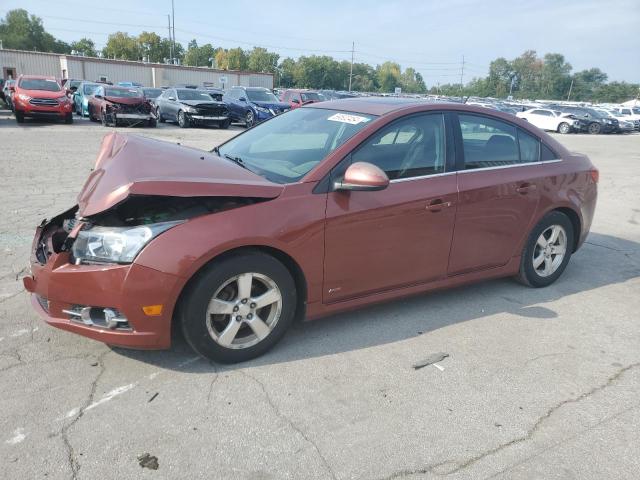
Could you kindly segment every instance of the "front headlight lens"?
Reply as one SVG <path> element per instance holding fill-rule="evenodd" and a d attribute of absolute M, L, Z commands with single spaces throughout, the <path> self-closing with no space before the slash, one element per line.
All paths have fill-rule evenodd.
<path fill-rule="evenodd" d="M 258 111 L 264 113 L 270 113 L 269 109 L 263 107 L 257 106 L 253 107 Z"/>
<path fill-rule="evenodd" d="M 78 233 L 72 248 L 72 254 L 76 262 L 123 263 L 131 263 L 144 246 L 161 233 L 183 222 L 181 221 L 167 222 L 131 227 L 111 227 L 93 226 Z"/>
<path fill-rule="evenodd" d="M 28 101 L 32 98 L 28 95 L 24 94 L 21 93 L 17 95 L 18 98 L 23 101 Z"/>
<path fill-rule="evenodd" d="M 189 113 L 198 113 L 198 110 L 195 108 L 191 106 L 185 105 L 184 108 L 185 111 Z"/>

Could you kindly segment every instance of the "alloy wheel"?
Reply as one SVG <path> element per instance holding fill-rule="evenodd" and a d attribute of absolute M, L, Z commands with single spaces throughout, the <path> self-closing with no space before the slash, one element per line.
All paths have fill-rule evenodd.
<path fill-rule="evenodd" d="M 254 122 L 254 115 L 252 111 L 248 111 L 246 115 L 245 124 L 246 122 L 246 127 L 249 128 L 253 126 Z"/>
<path fill-rule="evenodd" d="M 567 250 L 567 234 L 563 227 L 559 225 L 551 225 L 542 232 L 538 238 L 532 254 L 533 267 L 537 274 L 542 277 L 547 277 L 555 273 L 562 263 Z"/>
<path fill-rule="evenodd" d="M 238 275 L 229 279 L 215 292 L 208 305 L 206 316 L 206 325 L 210 336 L 220 346 L 231 349 L 239 349 L 251 347 L 265 339 L 273 330 L 281 316 L 283 301 L 281 292 L 276 283 L 268 276 L 258 273 L 251 272 Z"/>

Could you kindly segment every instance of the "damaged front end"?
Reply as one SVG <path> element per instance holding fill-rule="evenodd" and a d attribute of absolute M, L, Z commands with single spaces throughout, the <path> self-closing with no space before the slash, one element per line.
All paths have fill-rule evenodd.
<path fill-rule="evenodd" d="M 116 125 L 122 124 L 130 126 L 146 123 L 151 123 L 156 121 L 155 111 L 150 103 L 146 101 L 134 104 L 125 103 L 121 103 L 114 101 L 107 101 L 105 104 L 105 123 Z"/>
<path fill-rule="evenodd" d="M 89 217 L 81 217 L 76 206 L 42 223 L 37 229 L 33 244 L 31 262 L 32 275 L 23 279 L 25 288 L 32 293 L 34 306 L 51 325 L 115 345 L 139 348 L 167 348 L 170 343 L 170 326 L 174 304 L 175 288 L 180 283 L 175 276 L 135 264 L 135 258 L 149 242 L 162 233 L 193 218 L 249 205 L 264 200 L 252 198 L 139 196 L 135 195 L 104 211 Z"/>

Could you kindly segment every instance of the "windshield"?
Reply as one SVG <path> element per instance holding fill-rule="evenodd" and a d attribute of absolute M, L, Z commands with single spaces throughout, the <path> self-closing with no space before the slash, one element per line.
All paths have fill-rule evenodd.
<path fill-rule="evenodd" d="M 163 90 L 161 89 L 143 89 L 143 92 L 146 98 L 154 99 L 155 98 L 162 94 Z"/>
<path fill-rule="evenodd" d="M 207 92 L 190 89 L 181 89 L 177 91 L 177 95 L 179 100 L 196 100 L 210 102 L 212 101 L 212 98 Z"/>
<path fill-rule="evenodd" d="M 86 95 L 91 95 L 97 89 L 99 85 L 95 84 L 85 84 L 83 87 L 83 93 Z"/>
<path fill-rule="evenodd" d="M 267 90 L 246 90 L 246 93 L 249 100 L 253 102 L 279 102 L 279 101 L 274 94 Z"/>
<path fill-rule="evenodd" d="M 297 181 L 305 175 L 330 153 L 367 125 L 375 116 L 326 109 L 300 108 L 275 117 L 268 121 L 227 142 L 219 148 L 219 154 L 242 162 L 249 169 L 273 182 L 280 183 L 289 183 Z"/>
<path fill-rule="evenodd" d="M 53 92 L 60 91 L 61 89 L 60 85 L 55 80 L 49 79 L 30 79 L 24 78 L 19 82 L 19 87 L 23 89 L 30 90 L 52 91 Z"/>
<path fill-rule="evenodd" d="M 302 92 L 301 95 L 302 101 L 305 102 L 313 101 L 317 102 L 322 101 L 322 99 L 318 93 L 314 92 Z"/>
<path fill-rule="evenodd" d="M 105 96 L 109 97 L 132 98 L 141 96 L 139 89 L 115 88 L 106 88 L 105 91 Z"/>

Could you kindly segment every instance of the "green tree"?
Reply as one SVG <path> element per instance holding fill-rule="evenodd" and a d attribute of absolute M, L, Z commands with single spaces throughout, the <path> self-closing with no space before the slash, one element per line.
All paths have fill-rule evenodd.
<path fill-rule="evenodd" d="M 189 44 L 185 54 L 183 63 L 186 65 L 195 66 L 210 66 L 216 63 L 215 57 L 216 55 L 216 49 L 210 44 L 206 44 L 200 47 L 197 44 L 196 40 L 194 38 Z"/>
<path fill-rule="evenodd" d="M 142 56 L 142 50 L 136 38 L 131 36 L 125 32 L 116 32 L 108 36 L 107 43 L 103 50 L 103 56 L 107 58 L 127 60 L 140 60 Z"/>
<path fill-rule="evenodd" d="M 252 71 L 260 72 L 275 73 L 278 65 L 279 56 L 280 55 L 274 52 L 270 52 L 266 49 L 261 47 L 255 47 L 248 53 L 248 69 Z"/>
<path fill-rule="evenodd" d="M 571 89 L 571 99 L 578 100 L 592 100 L 596 91 L 597 91 L 606 83 L 608 76 L 598 68 L 592 68 L 590 69 L 577 72 L 573 75 L 573 86 Z"/>
<path fill-rule="evenodd" d="M 148 58 L 149 62 L 158 63 L 163 63 L 165 58 L 171 58 L 171 41 L 167 38 L 162 38 L 154 32 L 149 32 L 143 31 L 137 38 L 137 42 L 142 56 Z M 179 54 L 176 58 L 180 58 Z"/>
<path fill-rule="evenodd" d="M 422 93 L 426 92 L 426 86 L 422 77 L 420 73 L 416 72 L 414 68 L 408 67 L 401 75 L 400 81 L 401 87 L 403 92 L 410 93 Z"/>
<path fill-rule="evenodd" d="M 487 90 L 488 96 L 492 96 L 500 98 L 504 98 L 509 94 L 512 80 L 514 73 L 512 63 L 501 57 L 500 57 L 491 62 L 489 70 Z"/>
<path fill-rule="evenodd" d="M 561 98 L 566 96 L 570 86 L 572 66 L 566 62 L 563 55 L 556 53 L 549 53 L 544 56 L 541 74 L 541 86 L 540 93 L 543 98 Z"/>
<path fill-rule="evenodd" d="M 216 68 L 226 70 L 228 69 L 228 64 L 227 53 L 225 49 L 220 48 L 216 50 L 215 55 L 215 60 Z"/>
<path fill-rule="evenodd" d="M 625 82 L 611 82 L 600 86 L 594 92 L 593 100 L 599 102 L 619 103 L 633 99 L 636 99 L 640 97 L 640 84 L 632 84 Z"/>
<path fill-rule="evenodd" d="M 289 88 L 295 86 L 295 78 L 296 61 L 290 57 L 283 59 L 278 68 L 278 77 L 276 80 L 277 85 L 282 87 Z"/>
<path fill-rule="evenodd" d="M 388 61 L 379 66 L 377 70 L 378 84 L 381 92 L 393 92 L 396 87 L 400 86 L 401 68 L 399 64 Z"/>
<path fill-rule="evenodd" d="M 8 48 L 26 50 L 33 50 L 58 53 L 70 53 L 71 48 L 68 44 L 57 39 L 45 31 L 41 20 L 38 16 L 30 15 L 25 9 L 15 9 L 8 12 L 3 20 L 0 20 L 0 35 L 4 48 Z"/>
<path fill-rule="evenodd" d="M 227 50 L 226 54 L 227 64 L 227 68 L 230 70 L 246 70 L 248 67 L 248 58 L 246 52 L 242 48 L 238 47 L 231 49 Z"/>
<path fill-rule="evenodd" d="M 78 52 L 83 55 L 90 57 L 97 57 L 97 52 L 93 40 L 86 38 L 81 38 L 80 40 L 72 42 L 70 45 L 71 50 Z"/>

